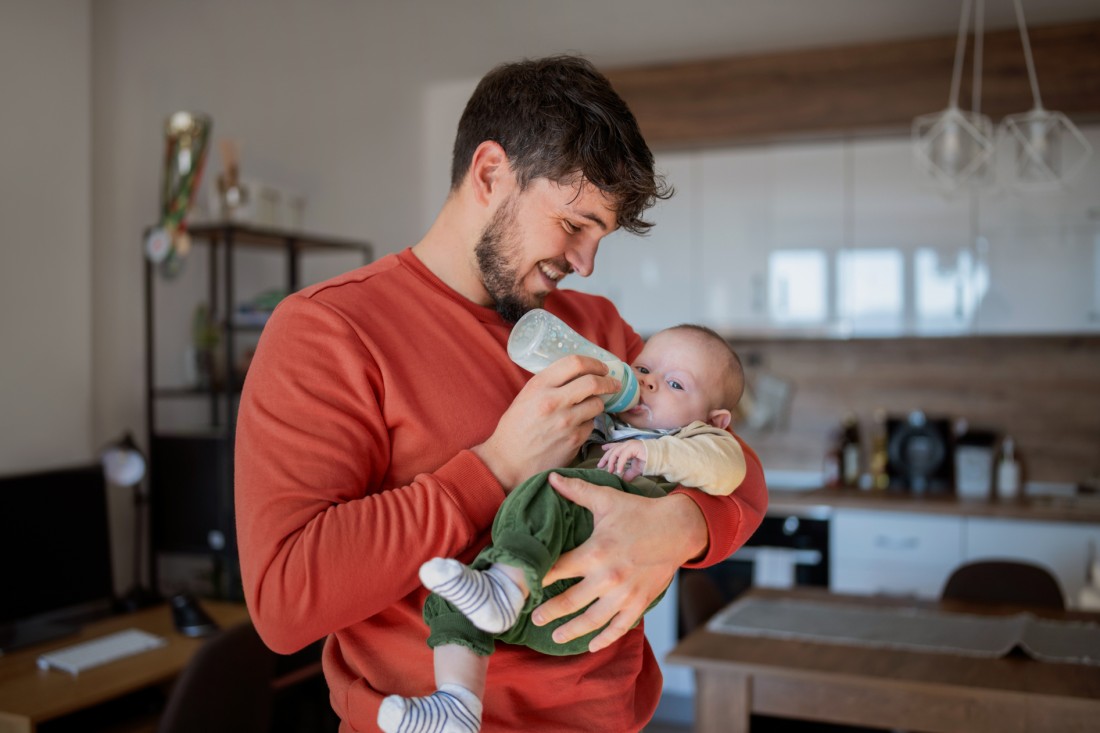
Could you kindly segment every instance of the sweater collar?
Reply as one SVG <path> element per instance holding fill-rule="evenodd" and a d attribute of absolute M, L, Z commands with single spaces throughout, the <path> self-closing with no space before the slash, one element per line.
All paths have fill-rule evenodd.
<path fill-rule="evenodd" d="M 509 327 L 494 308 L 477 304 L 460 294 L 444 282 L 436 275 L 415 255 L 410 247 L 398 253 L 397 258 L 412 274 L 445 297 L 459 305 L 469 312 L 480 321 L 490 325 Z"/>

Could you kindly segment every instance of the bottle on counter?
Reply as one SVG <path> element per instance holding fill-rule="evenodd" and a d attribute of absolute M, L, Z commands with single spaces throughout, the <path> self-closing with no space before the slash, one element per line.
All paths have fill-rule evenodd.
<path fill-rule="evenodd" d="M 883 408 L 877 408 L 874 413 L 874 421 L 869 466 L 872 489 L 881 490 L 888 488 L 889 484 L 888 463 L 887 414 Z"/>
<path fill-rule="evenodd" d="M 858 419 L 855 413 L 848 413 L 842 422 L 841 445 L 840 455 L 841 461 L 841 484 L 846 487 L 859 487 L 863 461 L 863 453 Z"/>
<path fill-rule="evenodd" d="M 834 429 L 830 433 L 823 461 L 823 485 L 827 488 L 837 488 L 841 487 L 842 439 L 842 432 L 838 429 Z"/>
<path fill-rule="evenodd" d="M 1012 500 L 1018 498 L 1021 487 L 1021 473 L 1020 464 L 1015 454 L 1014 441 L 1011 436 L 1006 436 L 1002 441 L 999 461 L 996 472 L 996 485 L 997 497 L 1001 500 Z"/>

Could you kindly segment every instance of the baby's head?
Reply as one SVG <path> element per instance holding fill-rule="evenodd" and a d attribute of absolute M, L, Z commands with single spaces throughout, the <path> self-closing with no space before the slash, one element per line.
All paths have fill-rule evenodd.
<path fill-rule="evenodd" d="M 631 426 L 641 428 L 668 429 L 682 427 L 694 421 L 702 421 L 723 429 L 730 424 L 733 412 L 744 390 L 744 375 L 740 359 L 730 345 L 711 329 L 701 326 L 685 324 L 660 331 L 650 338 L 632 365 L 639 383 L 640 399 L 637 406 L 617 416 Z"/>

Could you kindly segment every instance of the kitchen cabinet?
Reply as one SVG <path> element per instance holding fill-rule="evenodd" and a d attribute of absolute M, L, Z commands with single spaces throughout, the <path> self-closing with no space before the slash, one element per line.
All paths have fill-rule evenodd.
<path fill-rule="evenodd" d="M 980 197 L 982 227 L 978 254 L 981 297 L 975 324 L 976 332 L 992 334 L 1064 332 L 1097 332 L 1100 328 L 1100 159 L 1100 127 L 1083 129 L 1095 152 L 1079 178 L 1067 187 L 1021 193 L 997 189 Z M 998 151 L 998 161 L 1012 160 L 1002 141 Z"/>
<path fill-rule="evenodd" d="M 914 167 L 909 137 L 780 144 L 660 153 L 656 164 L 676 189 L 676 196 L 651 210 L 656 227 L 644 238 L 617 232 L 601 245 L 595 274 L 586 281 L 574 280 L 569 287 L 607 295 L 644 335 L 681 321 L 699 322 L 731 335 L 878 337 L 1100 332 L 1100 154 L 1094 155 L 1076 181 L 1056 191 L 1013 193 L 1002 186 L 945 195 Z M 1084 129 L 1093 146 L 1100 151 L 1100 126 Z M 1001 149 L 996 162 L 1011 161 L 1011 150 Z"/>
<path fill-rule="evenodd" d="M 831 257 L 844 243 L 844 144 L 835 142 L 774 147 L 753 147 L 700 154 L 699 189 L 694 192 L 699 200 L 700 234 L 702 247 L 698 284 L 703 295 L 698 319 L 720 331 L 797 330 L 821 330 L 833 320 L 830 268 Z"/>
<path fill-rule="evenodd" d="M 854 335 L 951 335 L 967 331 L 973 318 L 976 296 L 972 283 L 975 276 L 972 223 L 972 203 L 969 197 L 947 197 L 933 187 L 929 178 L 914 168 L 911 140 L 893 138 L 850 144 L 852 225 L 851 248 L 842 253 L 838 268 L 838 318 L 842 332 Z"/>
<path fill-rule="evenodd" d="M 964 560 L 969 561 L 987 559 L 1009 559 L 1026 561 L 1042 566 L 1056 576 L 1061 586 L 1068 607 L 1077 607 L 1080 590 L 1085 584 L 1090 563 L 1100 550 L 1100 525 L 991 518 L 966 518 Z"/>
<path fill-rule="evenodd" d="M 840 509 L 833 514 L 830 530 L 830 590 L 841 593 L 898 595 L 932 599 L 938 597 L 947 576 L 963 559 L 963 518 L 951 516 L 911 515 L 902 513 Z"/>

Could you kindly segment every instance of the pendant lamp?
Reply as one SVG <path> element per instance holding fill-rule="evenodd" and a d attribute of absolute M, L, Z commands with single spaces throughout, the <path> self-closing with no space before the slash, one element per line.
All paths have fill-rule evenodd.
<path fill-rule="evenodd" d="M 980 113 L 981 21 L 982 0 L 978 0 L 978 19 L 975 30 L 975 85 L 972 96 L 974 111 L 964 111 L 959 106 L 958 99 L 972 0 L 963 0 L 948 105 L 945 110 L 916 117 L 912 126 L 915 164 L 929 175 L 944 192 L 952 192 L 965 184 L 983 181 L 988 178 L 995 146 L 993 124 L 989 117 Z"/>
<path fill-rule="evenodd" d="M 1011 137 L 1015 163 L 1010 167 L 1010 184 L 1017 188 L 1040 188 L 1057 187 L 1077 176 L 1091 154 L 1091 145 L 1076 126 L 1062 112 L 1050 112 L 1043 107 L 1021 0 L 1013 0 L 1017 22 L 1026 63 L 1034 106 L 1030 111 L 1006 116 L 1001 124 L 1003 132 Z"/>

